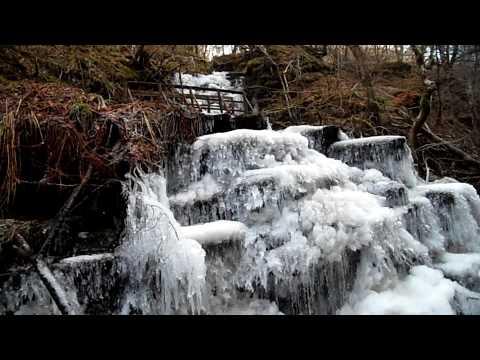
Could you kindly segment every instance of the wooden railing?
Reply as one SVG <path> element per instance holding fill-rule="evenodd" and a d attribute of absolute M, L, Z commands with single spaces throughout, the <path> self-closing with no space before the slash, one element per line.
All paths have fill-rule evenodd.
<path fill-rule="evenodd" d="M 126 85 L 126 91 L 132 95 L 130 96 L 143 98 L 164 97 L 163 88 L 174 88 L 180 90 L 175 92 L 174 100 L 179 103 L 195 109 L 199 111 L 205 110 L 209 113 L 216 110 L 222 113 L 227 112 L 234 116 L 245 115 L 253 112 L 253 108 L 246 95 L 243 91 L 219 89 L 184 85 L 163 85 L 159 83 L 151 82 L 128 82 Z"/>

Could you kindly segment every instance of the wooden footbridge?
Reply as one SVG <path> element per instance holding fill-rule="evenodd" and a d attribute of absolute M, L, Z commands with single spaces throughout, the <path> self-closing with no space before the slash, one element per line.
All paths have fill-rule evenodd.
<path fill-rule="evenodd" d="M 192 108 L 197 111 L 210 113 L 215 112 L 232 114 L 232 116 L 249 115 L 255 112 L 244 91 L 219 89 L 206 87 L 202 87 L 182 85 L 166 85 L 154 82 L 137 82 L 128 82 L 125 87 L 126 95 L 136 98 L 146 98 L 165 97 L 164 89 L 169 88 L 174 88 L 174 101 L 182 105 Z"/>

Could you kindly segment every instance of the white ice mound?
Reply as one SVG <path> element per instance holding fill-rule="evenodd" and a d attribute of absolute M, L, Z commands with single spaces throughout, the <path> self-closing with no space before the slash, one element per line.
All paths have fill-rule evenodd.
<path fill-rule="evenodd" d="M 265 168 L 245 171 L 242 176 L 238 178 L 237 183 L 251 186 L 256 184 L 260 184 L 271 181 L 284 189 L 296 189 L 300 186 L 314 185 L 318 186 L 330 184 L 336 184 L 343 183 L 346 177 L 345 173 L 341 171 L 342 169 L 336 166 L 330 166 L 329 160 L 321 164 L 301 165 L 282 165 L 271 168 Z"/>
<path fill-rule="evenodd" d="M 350 304 L 345 305 L 339 312 L 339 314 L 377 315 L 455 315 L 455 312 L 451 305 L 456 290 L 459 286 L 458 284 L 445 278 L 441 271 L 422 265 L 411 268 L 409 275 L 395 284 L 390 289 L 380 292 L 372 291 L 364 298 L 360 301 L 352 305 Z"/>
<path fill-rule="evenodd" d="M 181 227 L 180 233 L 182 234 L 182 237 L 196 240 L 202 245 L 216 245 L 224 242 L 237 241 L 243 241 L 245 238 L 247 227 L 240 222 L 234 221 L 219 220 L 214 222 Z"/>
<path fill-rule="evenodd" d="M 262 152 L 272 153 L 282 158 L 288 153 L 293 152 L 292 156 L 300 151 L 308 149 L 308 142 L 306 138 L 298 134 L 278 132 L 271 130 L 259 130 L 240 129 L 227 132 L 207 135 L 199 137 L 193 146 L 194 151 L 203 150 L 206 146 L 211 150 L 218 150 L 230 148 L 240 148 L 246 150 L 248 149 L 260 156 Z"/>
<path fill-rule="evenodd" d="M 435 264 L 436 268 L 440 269 L 445 275 L 457 278 L 466 277 L 475 277 L 480 281 L 480 253 L 469 253 L 461 254 L 449 253 L 445 253 L 439 258 L 439 263 Z"/>

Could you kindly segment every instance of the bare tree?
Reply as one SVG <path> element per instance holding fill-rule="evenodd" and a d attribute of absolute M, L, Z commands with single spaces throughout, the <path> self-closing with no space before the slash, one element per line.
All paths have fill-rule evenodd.
<path fill-rule="evenodd" d="M 269 60 L 275 68 L 276 70 L 282 86 L 284 98 L 286 103 L 288 114 L 291 119 L 296 119 L 291 109 L 291 101 L 289 93 L 289 87 L 288 82 L 286 77 L 286 73 L 290 65 L 289 63 L 286 68 L 282 71 L 280 68 L 279 64 L 275 62 L 275 61 L 268 52 L 267 48 L 263 45 L 257 45 L 257 47 Z"/>
<path fill-rule="evenodd" d="M 411 146 L 414 151 L 418 148 L 418 134 L 428 119 L 431 109 L 431 102 L 433 94 L 436 88 L 436 83 L 433 81 L 427 78 L 427 69 L 425 61 L 425 49 L 420 49 L 415 45 L 411 45 L 411 48 L 415 56 L 416 63 L 420 71 L 420 72 L 424 86 L 420 102 L 420 110 L 409 133 L 409 141 Z"/>
<path fill-rule="evenodd" d="M 369 118 L 373 123 L 375 125 L 379 125 L 381 120 L 379 112 L 379 108 L 377 104 L 370 71 L 369 70 L 366 61 L 366 57 L 364 51 L 357 45 L 349 45 L 348 47 L 353 55 L 358 65 L 360 72 L 361 77 L 361 81 L 366 90 L 367 100 L 367 107 L 369 114 Z"/>

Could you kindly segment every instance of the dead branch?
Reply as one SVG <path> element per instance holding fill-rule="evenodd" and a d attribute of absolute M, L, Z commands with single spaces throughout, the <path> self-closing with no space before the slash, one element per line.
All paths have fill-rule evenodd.
<path fill-rule="evenodd" d="M 257 45 L 256 47 L 265 55 L 275 68 L 283 89 L 283 93 L 286 103 L 288 113 L 290 118 L 294 120 L 294 117 L 291 111 L 291 107 L 290 104 L 291 102 L 289 94 L 288 83 L 286 79 L 285 73 L 287 70 L 289 65 L 288 64 L 283 73 L 280 68 L 280 67 L 271 56 L 268 52 L 265 46 L 261 45 Z"/>
<path fill-rule="evenodd" d="M 369 112 L 370 117 L 375 124 L 380 124 L 380 119 L 379 108 L 376 102 L 376 98 L 375 93 L 372 82 L 371 74 L 367 67 L 365 55 L 359 45 L 352 45 L 347 47 L 353 55 L 359 66 L 361 77 L 361 81 L 366 89 L 367 97 L 367 107 Z"/>
<path fill-rule="evenodd" d="M 433 133 L 428 127 L 423 127 L 421 130 L 431 137 L 434 140 L 439 142 L 453 152 L 458 155 L 464 160 L 473 163 L 477 165 L 480 165 L 480 160 L 478 160 L 474 158 L 462 150 L 452 145 L 452 144 Z"/>
<path fill-rule="evenodd" d="M 15 244 L 11 246 L 21 256 L 29 261 L 34 267 L 44 285 L 60 311 L 64 315 L 74 315 L 75 313 L 67 300 L 66 294 L 64 290 L 58 282 L 47 264 L 41 257 L 35 257 L 31 248 L 24 238 L 19 234 L 15 234 Z"/>

